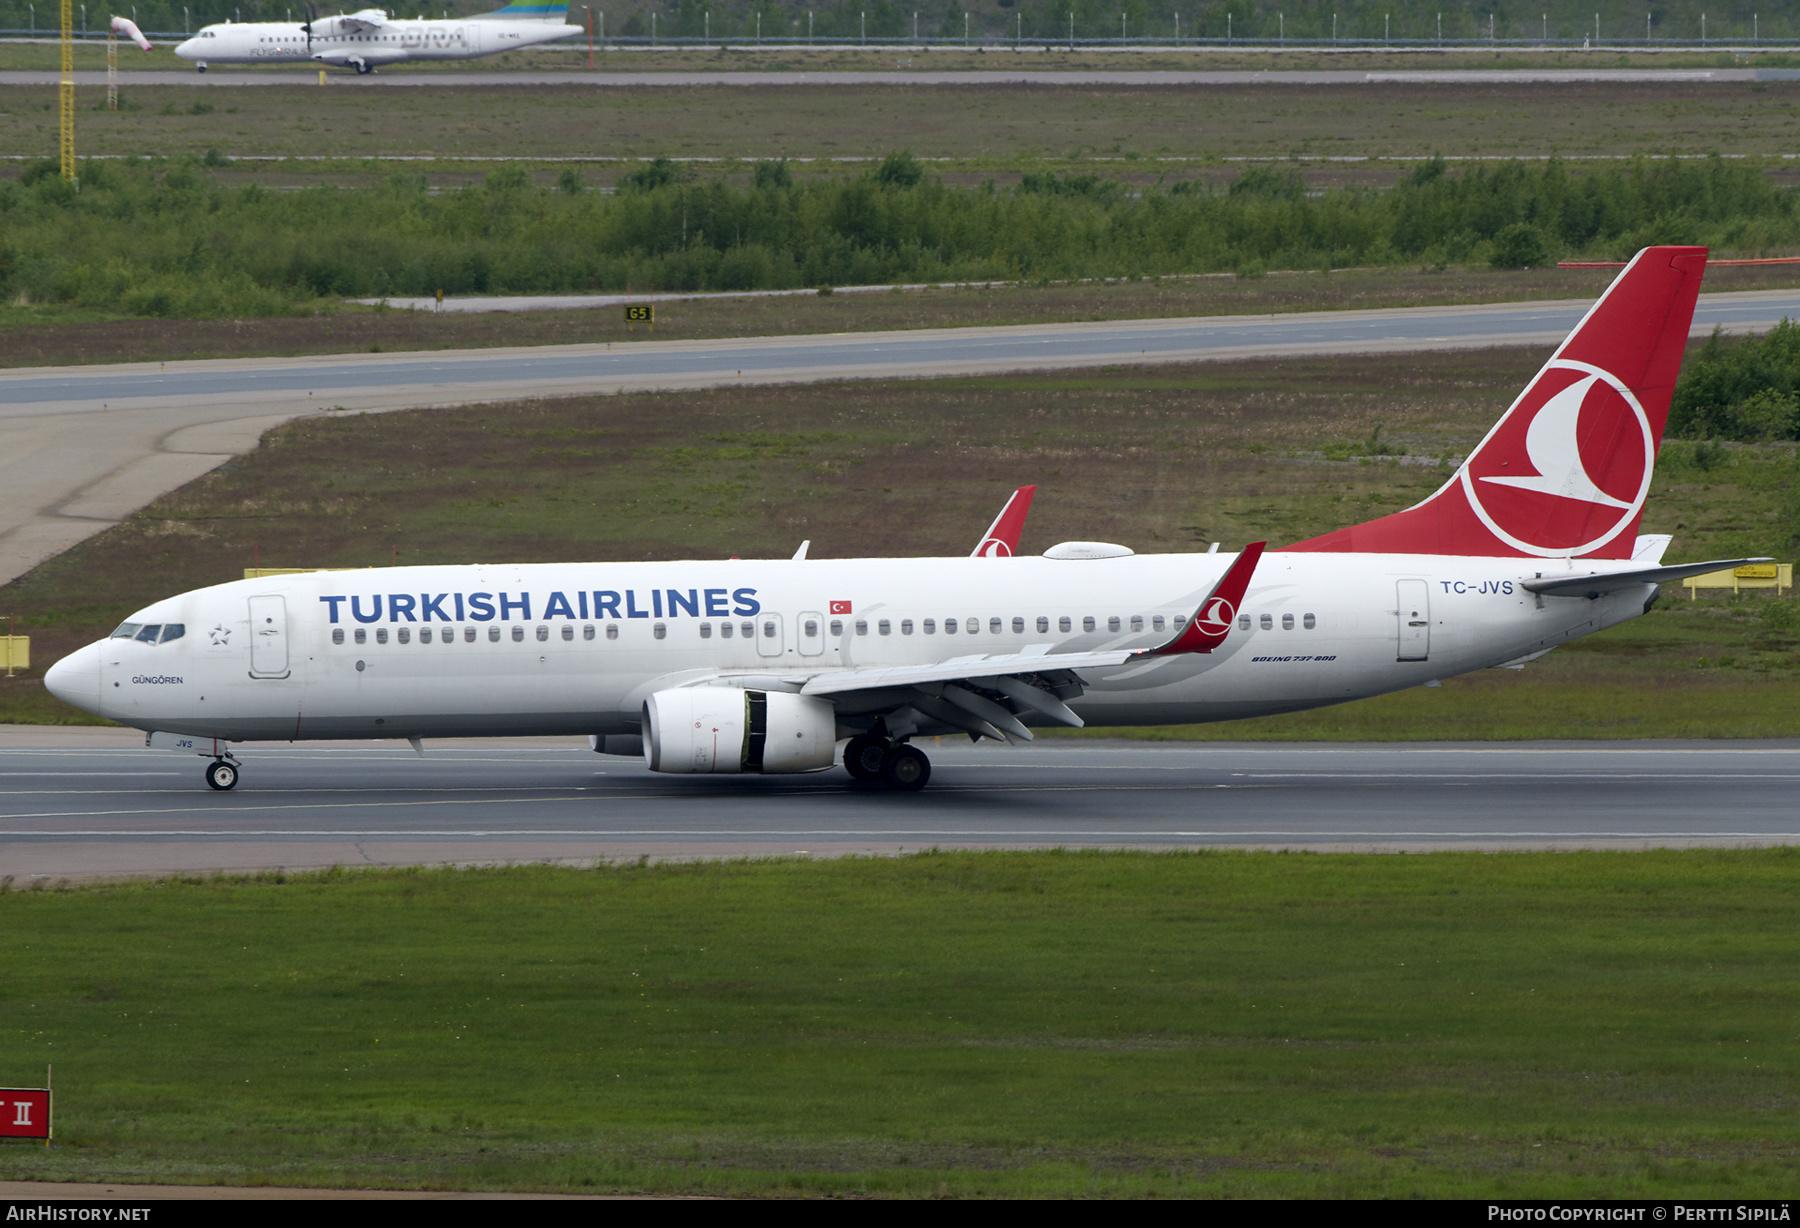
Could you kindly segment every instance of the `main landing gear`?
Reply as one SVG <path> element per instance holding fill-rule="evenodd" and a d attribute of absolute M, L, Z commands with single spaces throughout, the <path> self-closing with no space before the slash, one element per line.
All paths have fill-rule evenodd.
<path fill-rule="evenodd" d="M 228 791 L 235 788 L 239 780 L 240 772 L 239 766 L 235 761 L 225 758 L 218 758 L 208 765 L 204 773 L 207 784 L 213 789 L 219 791 Z"/>
<path fill-rule="evenodd" d="M 909 744 L 896 744 L 875 734 L 864 734 L 849 740 L 844 753 L 844 767 L 854 779 L 869 782 L 879 782 L 891 791 L 919 791 L 929 781 L 931 769 L 929 760 L 925 754 Z"/>

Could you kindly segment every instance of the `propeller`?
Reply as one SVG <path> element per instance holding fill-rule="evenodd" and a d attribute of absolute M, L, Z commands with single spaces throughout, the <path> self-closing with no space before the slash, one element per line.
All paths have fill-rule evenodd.
<path fill-rule="evenodd" d="M 315 4 L 308 3 L 305 9 L 306 21 L 300 26 L 306 36 L 306 51 L 309 58 L 311 54 L 311 43 L 313 31 L 312 27 L 317 18 L 317 8 Z"/>

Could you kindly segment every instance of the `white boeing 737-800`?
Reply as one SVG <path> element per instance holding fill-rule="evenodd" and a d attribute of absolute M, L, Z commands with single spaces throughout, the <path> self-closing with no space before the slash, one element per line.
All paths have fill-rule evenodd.
<path fill-rule="evenodd" d="M 587 733 L 598 752 L 642 754 L 654 772 L 794 774 L 833 767 L 841 740 L 849 774 L 902 790 L 923 787 L 931 766 L 911 739 L 926 734 L 1031 740 L 1031 725 L 1191 723 L 1290 712 L 1398 690 L 1485 667 L 1517 664 L 1647 611 L 1663 582 L 1756 559 L 1661 566 L 1668 537 L 1637 534 L 1707 255 L 1703 247 L 1653 247 L 1640 252 L 1444 486 L 1413 508 L 1273 551 L 1142 556 L 1108 543 L 1065 542 L 1036 557 L 992 557 L 1024 520 L 1017 496 L 972 557 L 432 566 L 314 573 L 238 581 L 170 597 L 134 614 L 112 635 L 57 662 L 45 682 L 63 701 L 148 732 L 148 745 L 204 755 L 208 783 L 223 790 L 239 780 L 232 742 Z"/>
<path fill-rule="evenodd" d="M 568 5 L 514 4 L 492 13 L 454 20 L 394 19 L 385 10 L 365 9 L 352 14 L 312 19 L 302 23 L 284 22 L 220 23 L 207 26 L 174 48 L 177 55 L 194 62 L 201 73 L 214 63 L 319 63 L 368 73 L 381 66 L 409 61 L 460 60 L 514 50 L 579 34 L 581 28 L 563 23 Z"/>

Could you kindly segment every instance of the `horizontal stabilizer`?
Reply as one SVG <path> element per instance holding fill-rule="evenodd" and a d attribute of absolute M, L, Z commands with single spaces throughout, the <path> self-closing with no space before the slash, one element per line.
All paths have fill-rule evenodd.
<path fill-rule="evenodd" d="M 1521 582 L 1522 589 L 1541 595 L 1595 597 L 1644 584 L 1655 584 L 1752 564 L 1765 564 L 1775 561 L 1769 558 L 1742 558 L 1710 561 L 1617 572 L 1529 579 Z"/>

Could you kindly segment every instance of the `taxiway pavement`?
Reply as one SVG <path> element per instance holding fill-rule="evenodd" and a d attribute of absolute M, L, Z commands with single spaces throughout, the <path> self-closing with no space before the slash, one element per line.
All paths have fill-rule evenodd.
<path fill-rule="evenodd" d="M 1350 851 L 1758 846 L 1800 842 L 1800 741 L 1510 744 L 1147 744 L 1043 740 L 1033 746 L 973 746 L 950 739 L 923 743 L 935 771 L 926 793 L 910 795 L 853 785 L 841 770 L 798 777 L 676 777 L 651 774 L 636 760 L 593 755 L 580 739 L 428 743 L 423 758 L 403 744 L 370 743 L 252 746 L 243 749 L 244 783 L 231 794 L 205 788 L 200 758 L 148 750 L 134 731 L 18 729 L 0 733 L 0 873 L 13 881 L 349 865 L 445 864 L 786 855 L 890 855 L 927 848 L 1156 848 L 1250 847 Z"/>
<path fill-rule="evenodd" d="M 1592 304 L 1587 300 L 1482 305 L 683 341 L 13 369 L 0 372 L 0 503 L 0 583 L 6 582 L 254 445 L 265 430 L 296 417 L 336 410 L 385 410 L 537 397 L 843 379 L 911 378 L 1274 356 L 1441 350 L 1559 342 Z M 1800 289 L 1702 295 L 1693 333 L 1763 331 L 1787 317 L 1800 318 Z"/>

